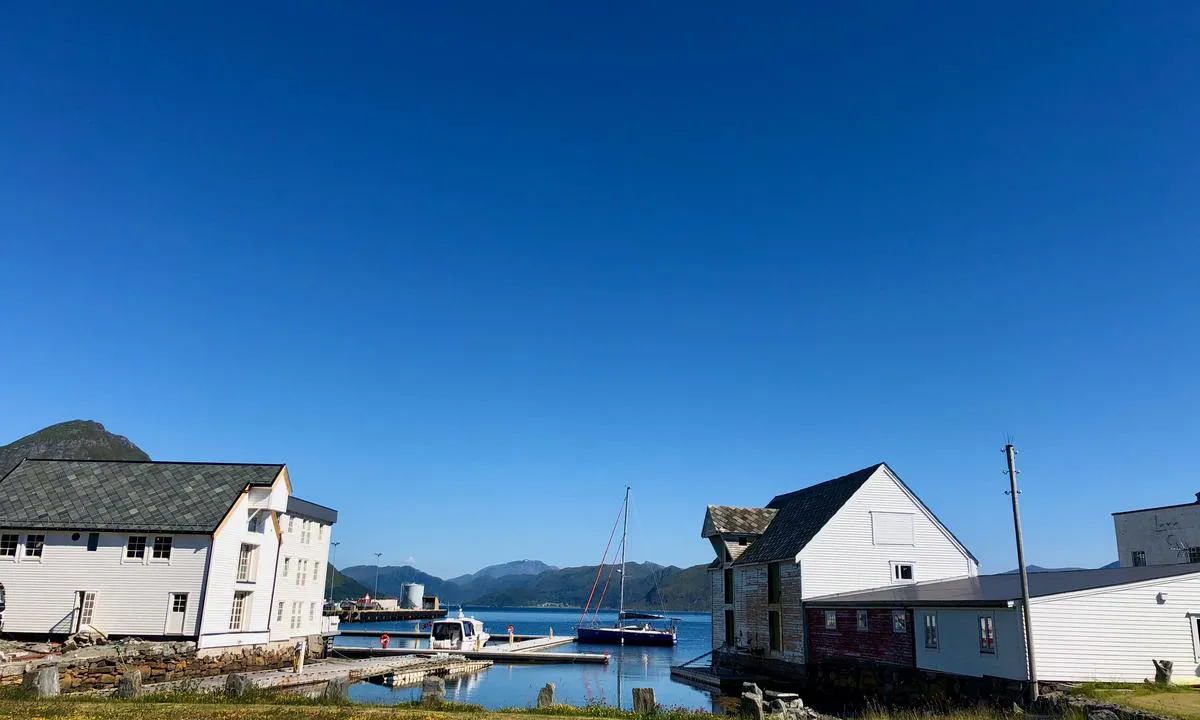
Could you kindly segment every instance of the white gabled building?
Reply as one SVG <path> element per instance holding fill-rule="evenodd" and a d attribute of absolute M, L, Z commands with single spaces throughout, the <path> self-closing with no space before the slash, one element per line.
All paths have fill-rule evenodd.
<path fill-rule="evenodd" d="M 1200 563 L 1200 492 L 1195 502 L 1113 513 L 1114 526 L 1118 550 L 1119 562 L 1122 567 L 1149 566 L 1183 563 Z"/>
<path fill-rule="evenodd" d="M 110 636 L 195 640 L 200 650 L 279 645 L 305 636 L 313 643 L 336 630 L 335 618 L 323 618 L 323 581 L 335 511 L 293 497 L 286 465 L 56 460 L 26 459 L 0 480 L 0 579 L 6 592 L 3 632 L 38 639 L 69 635 L 88 625 Z M 291 566 L 303 558 L 306 578 L 297 585 Z M 280 601 L 289 609 L 283 621 L 276 620 Z M 289 577 L 284 578 L 283 561 L 288 560 Z"/>

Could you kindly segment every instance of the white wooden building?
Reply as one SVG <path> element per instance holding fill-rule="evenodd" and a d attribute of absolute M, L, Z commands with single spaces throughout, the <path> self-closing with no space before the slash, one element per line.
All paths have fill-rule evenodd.
<path fill-rule="evenodd" d="M 321 614 L 326 563 L 335 511 L 294 498 L 286 465 L 52 460 L 26 459 L 0 480 L 0 579 L 6 592 L 3 632 L 38 639 L 66 636 L 89 626 L 112 637 L 191 639 L 202 649 L 276 645 L 336 632 L 336 625 Z M 299 584 L 292 568 L 303 566 L 305 575 Z M 284 603 L 285 619 L 278 621 L 280 603 Z"/>
<path fill-rule="evenodd" d="M 1200 565 L 1177 564 L 1030 574 L 1030 612 L 1039 680 L 1139 682 L 1155 676 L 1152 660 L 1172 660 L 1175 682 L 1200 683 Z M 1029 681 L 1029 672 L 1018 574 L 1009 573 L 878 589 L 811 599 L 808 603 L 814 661 L 891 663 L 938 673 Z M 862 613 L 876 623 L 865 630 L 849 620 Z"/>
<path fill-rule="evenodd" d="M 1200 563 L 1200 492 L 1194 502 L 1113 513 L 1113 517 L 1120 565 L 1124 567 L 1186 563 Z"/>
<path fill-rule="evenodd" d="M 807 631 L 803 601 L 813 597 L 877 587 L 977 575 L 979 563 L 935 515 L 887 465 L 882 463 L 772 499 L 763 509 L 709 505 L 701 534 L 712 543 L 718 557 L 709 567 L 712 603 L 712 643 L 717 662 L 723 664 L 791 666 L 798 671 L 806 661 Z"/>

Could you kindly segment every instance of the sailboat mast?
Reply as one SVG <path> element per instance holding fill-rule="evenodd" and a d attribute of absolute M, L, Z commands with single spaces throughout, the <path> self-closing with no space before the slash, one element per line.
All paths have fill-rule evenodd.
<path fill-rule="evenodd" d="M 619 608 L 618 625 L 623 627 L 624 613 L 625 581 L 626 551 L 627 539 L 629 501 L 630 487 L 627 485 L 624 502 L 624 508 L 623 531 L 621 547 L 621 566 L 620 589 Z M 624 639 L 622 635 L 622 645 Z"/>

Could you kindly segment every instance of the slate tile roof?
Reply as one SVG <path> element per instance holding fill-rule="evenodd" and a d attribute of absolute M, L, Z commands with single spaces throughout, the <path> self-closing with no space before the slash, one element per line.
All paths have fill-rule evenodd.
<path fill-rule="evenodd" d="M 744 508 L 727 506 L 709 505 L 703 530 L 702 537 L 709 537 L 713 535 L 723 533 L 760 534 L 766 529 L 776 514 L 777 510 L 766 508 Z"/>
<path fill-rule="evenodd" d="M 776 511 L 774 517 L 760 538 L 735 560 L 734 565 L 792 560 L 858 490 L 884 463 L 880 463 L 794 492 L 777 496 L 767 505 L 767 509 Z"/>
<path fill-rule="evenodd" d="M 132 530 L 207 533 L 213 532 L 246 486 L 271 486 L 284 465 L 56 460 L 25 459 L 0 481 L 0 527 L 57 530 L 127 531 Z"/>

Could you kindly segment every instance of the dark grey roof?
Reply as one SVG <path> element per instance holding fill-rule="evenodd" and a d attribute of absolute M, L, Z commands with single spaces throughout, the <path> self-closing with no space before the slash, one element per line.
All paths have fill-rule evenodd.
<path fill-rule="evenodd" d="M 293 496 L 289 496 L 286 511 L 288 515 L 304 517 L 324 523 L 333 524 L 337 522 L 337 511 Z"/>
<path fill-rule="evenodd" d="M 1161 506 L 1139 509 L 1115 512 L 1111 513 L 1113 516 L 1120 515 L 1129 514 L 1170 509 L 1175 509 L 1187 507 L 1195 507 L 1200 508 L 1200 501 L 1195 501 L 1191 502 Z"/>
<path fill-rule="evenodd" d="M 776 514 L 777 510 L 765 508 L 744 508 L 727 506 L 709 505 L 707 509 L 706 517 L 702 532 L 702 537 L 710 537 L 714 535 L 723 533 L 746 534 L 761 534 L 768 526 Z"/>
<path fill-rule="evenodd" d="M 774 497 L 766 508 L 777 511 L 774 518 L 760 538 L 738 557 L 734 564 L 740 565 L 793 559 L 858 490 L 883 464 L 881 463 L 794 492 Z"/>
<path fill-rule="evenodd" d="M 892 586 L 882 589 L 812 598 L 806 602 L 813 606 L 853 606 L 857 607 L 880 606 L 1002 606 L 1021 598 L 1020 577 L 1018 573 L 1005 573 L 942 581 Z M 1041 597 L 1200 573 L 1200 564 L 1185 564 L 1153 566 L 1106 568 L 1087 570 L 1040 572 L 1028 574 L 1031 597 Z"/>
<path fill-rule="evenodd" d="M 283 468 L 281 464 L 266 465 L 197 463 L 52 460 L 26 459 L 0 481 L 0 527 L 40 529 L 132 530 L 209 533 L 215 530 L 246 486 L 270 486 Z"/>

